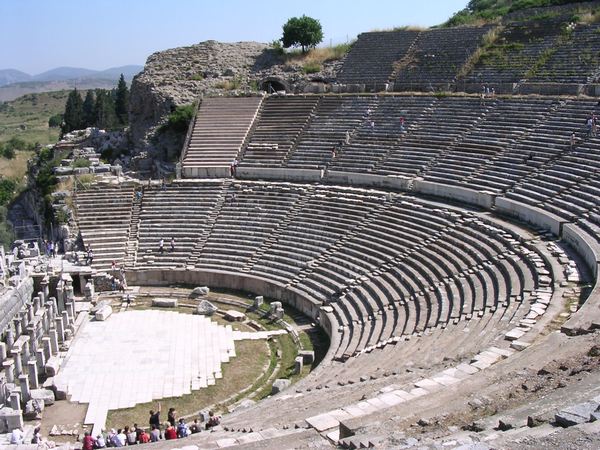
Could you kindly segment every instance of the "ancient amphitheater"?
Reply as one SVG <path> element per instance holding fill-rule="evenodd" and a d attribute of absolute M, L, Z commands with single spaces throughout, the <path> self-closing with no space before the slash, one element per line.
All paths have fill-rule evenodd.
<path fill-rule="evenodd" d="M 540 27 L 525 15 L 499 30 L 511 42 L 524 42 L 524 49 L 509 48 L 505 66 L 493 59 L 483 59 L 461 72 L 492 26 L 362 33 L 345 60 L 335 83 L 318 87 L 322 92 L 236 97 L 204 97 L 200 101 L 177 168 L 177 178 L 166 184 L 134 180 L 100 183 L 75 195 L 78 225 L 85 245 L 94 246 L 94 272 L 108 270 L 113 260 L 124 265 L 129 284 L 155 286 L 184 284 L 236 289 L 289 303 L 319 324 L 331 339 L 325 359 L 306 377 L 282 393 L 224 416 L 222 429 L 175 442 L 181 448 L 423 448 L 568 448 L 597 448 L 600 387 L 598 352 L 600 319 L 600 295 L 597 284 L 600 259 L 600 136 L 585 127 L 589 116 L 600 113 L 600 24 L 578 25 L 567 42 L 551 21 Z M 178 245 L 173 252 L 157 252 L 158 241 L 174 237 Z M 173 448 L 175 444 L 162 441 L 149 448 Z M 239 161 L 234 178 L 230 176 L 230 162 Z M 540 56 L 551 47 L 555 51 L 540 64 Z M 482 96 L 482 84 L 492 89 Z"/>

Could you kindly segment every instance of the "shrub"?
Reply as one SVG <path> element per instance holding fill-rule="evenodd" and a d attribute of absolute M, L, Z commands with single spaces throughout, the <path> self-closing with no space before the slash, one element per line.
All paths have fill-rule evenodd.
<path fill-rule="evenodd" d="M 9 203 L 12 199 L 14 195 L 17 185 L 16 181 L 11 179 L 3 178 L 0 181 L 0 206 L 3 206 Z"/>
<path fill-rule="evenodd" d="M 303 66 L 303 71 L 306 75 L 307 74 L 317 73 L 321 71 L 321 65 L 315 62 L 309 62 Z"/>
<path fill-rule="evenodd" d="M 166 124 L 162 125 L 160 130 L 164 132 L 170 130 L 176 132 L 187 132 L 189 124 L 193 117 L 196 109 L 196 103 L 186 105 L 178 106 L 172 113 L 168 115 Z"/>
<path fill-rule="evenodd" d="M 73 161 L 72 166 L 75 168 L 81 168 L 90 167 L 91 163 L 88 159 L 82 158 L 78 158 Z"/>
<path fill-rule="evenodd" d="M 56 128 L 61 126 L 63 121 L 63 115 L 61 114 L 56 114 L 52 116 L 51 116 L 48 121 L 48 126 L 51 128 Z"/>

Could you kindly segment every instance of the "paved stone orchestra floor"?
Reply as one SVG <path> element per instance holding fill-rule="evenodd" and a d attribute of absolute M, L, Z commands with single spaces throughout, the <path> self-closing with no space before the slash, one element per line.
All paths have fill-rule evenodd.
<path fill-rule="evenodd" d="M 215 379 L 222 378 L 221 365 L 236 355 L 234 341 L 244 339 L 263 339 L 272 334 L 286 333 L 283 329 L 276 332 L 245 332 L 233 331 L 230 325 L 222 326 L 204 316 L 157 310 L 131 311 L 114 314 L 106 321 L 89 321 L 80 328 L 55 379 L 56 386 L 70 395 L 73 402 L 89 403 L 84 423 L 94 425 L 94 432 L 104 427 L 108 410 L 132 407 L 137 404 L 169 397 L 180 396 L 215 383 Z"/>

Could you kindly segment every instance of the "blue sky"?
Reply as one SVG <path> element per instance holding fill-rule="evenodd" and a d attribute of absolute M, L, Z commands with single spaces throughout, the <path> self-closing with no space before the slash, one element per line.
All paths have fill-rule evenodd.
<path fill-rule="evenodd" d="M 0 0 L 0 69 L 12 68 L 35 74 L 59 66 L 69 66 L 101 69 L 129 64 L 143 64 L 148 56 L 155 51 L 192 44 L 211 39 L 229 42 L 246 41 L 270 42 L 281 37 L 281 26 L 290 17 L 305 14 L 320 20 L 324 31 L 324 44 L 344 42 L 355 37 L 359 32 L 405 25 L 429 26 L 441 23 L 453 13 L 465 7 L 469 0 L 373 0 L 369 1 L 313 0 L 290 1 L 196 0 Z"/>

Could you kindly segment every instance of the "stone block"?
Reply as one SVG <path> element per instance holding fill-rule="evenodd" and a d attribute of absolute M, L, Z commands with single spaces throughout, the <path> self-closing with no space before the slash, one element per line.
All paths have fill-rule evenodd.
<path fill-rule="evenodd" d="M 26 404 L 23 413 L 24 418 L 31 420 L 41 419 L 41 415 L 44 409 L 45 405 L 43 400 L 31 399 Z"/>
<path fill-rule="evenodd" d="M 278 301 L 276 301 L 269 304 L 271 314 L 275 314 L 275 313 L 278 308 L 282 308 L 282 303 Z"/>
<path fill-rule="evenodd" d="M 60 359 L 55 356 L 51 356 L 46 363 L 45 368 L 45 372 L 48 377 L 53 377 L 58 373 L 60 366 Z"/>
<path fill-rule="evenodd" d="M 195 312 L 200 315 L 212 316 L 218 309 L 216 306 L 207 300 L 202 300 L 198 305 Z"/>
<path fill-rule="evenodd" d="M 303 368 L 303 358 L 302 356 L 298 356 L 295 358 L 294 365 L 294 373 L 297 374 L 301 373 L 301 372 Z"/>
<path fill-rule="evenodd" d="M 14 428 L 23 428 L 23 418 L 20 410 L 16 410 L 6 406 L 1 408 L 0 409 L 0 433 L 10 433 Z"/>
<path fill-rule="evenodd" d="M 300 350 L 297 354 L 303 358 L 303 363 L 306 364 L 311 364 L 313 363 L 315 358 L 314 351 L 308 350 Z"/>
<path fill-rule="evenodd" d="M 274 395 L 279 393 L 286 389 L 291 385 L 291 381 L 287 379 L 276 379 L 273 384 L 271 394 Z"/>
<path fill-rule="evenodd" d="M 254 298 L 253 307 L 256 309 L 260 308 L 260 307 L 264 302 L 264 297 L 262 296 L 257 296 Z"/>
<path fill-rule="evenodd" d="M 169 308 L 174 308 L 178 306 L 178 302 L 176 298 L 153 298 L 152 302 L 152 306 L 156 307 Z"/>
<path fill-rule="evenodd" d="M 555 416 L 555 421 L 559 426 L 568 427 L 579 424 L 588 422 L 592 420 L 592 414 L 595 413 L 599 406 L 599 403 L 595 402 L 585 402 L 560 410 Z"/>
<path fill-rule="evenodd" d="M 243 321 L 246 317 L 244 313 L 234 310 L 227 310 L 225 313 L 225 319 L 229 321 L 239 322 Z"/>
<path fill-rule="evenodd" d="M 283 319 L 284 315 L 284 309 L 280 307 L 281 308 L 277 308 L 273 314 L 273 315 L 275 318 L 280 320 Z"/>
<path fill-rule="evenodd" d="M 515 328 L 505 334 L 505 339 L 511 341 L 519 340 L 520 338 L 524 336 L 525 332 L 523 329 L 519 328 Z"/>
<path fill-rule="evenodd" d="M 31 395 L 31 399 L 35 400 L 39 400 L 44 402 L 45 406 L 49 406 L 54 404 L 55 400 L 55 395 L 53 391 L 48 389 L 32 389 L 30 395 Z"/>
<path fill-rule="evenodd" d="M 190 294 L 190 298 L 196 298 L 208 295 L 210 293 L 210 289 L 208 287 L 204 286 L 202 287 L 198 287 L 194 288 Z"/>
<path fill-rule="evenodd" d="M 105 305 L 95 312 L 95 319 L 99 321 L 103 321 L 108 319 L 108 318 L 112 313 L 113 311 L 111 306 L 109 305 Z"/>

